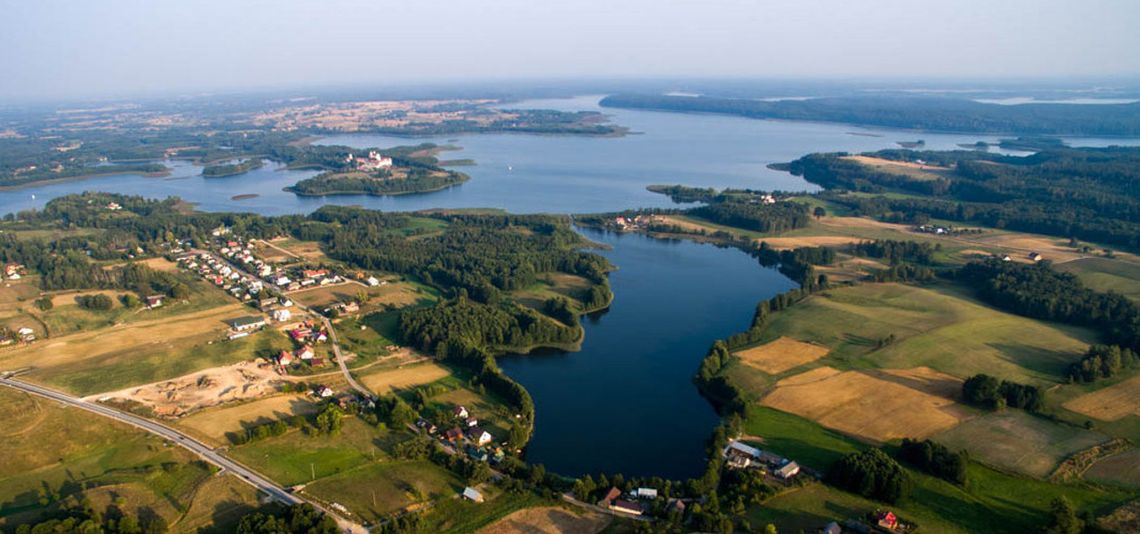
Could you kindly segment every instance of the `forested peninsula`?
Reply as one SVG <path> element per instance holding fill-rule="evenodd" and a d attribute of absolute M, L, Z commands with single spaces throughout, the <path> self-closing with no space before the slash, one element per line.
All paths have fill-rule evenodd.
<path fill-rule="evenodd" d="M 1140 103 L 1095 105 L 1040 104 L 1008 105 L 987 104 L 966 99 L 918 96 L 887 96 L 827 97 L 804 100 L 763 101 L 754 99 L 633 94 L 616 94 L 602 99 L 600 104 L 604 107 L 682 112 L 716 113 L 763 119 L 835 122 L 859 125 L 930 131 L 981 133 L 1012 133 L 1040 135 L 1140 136 Z"/>

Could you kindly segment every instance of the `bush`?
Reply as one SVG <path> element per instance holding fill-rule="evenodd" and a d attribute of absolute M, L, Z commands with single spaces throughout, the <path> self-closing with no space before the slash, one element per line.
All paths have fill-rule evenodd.
<path fill-rule="evenodd" d="M 93 295 L 82 295 L 77 298 L 77 303 L 81 308 L 93 310 L 103 311 L 111 309 L 113 305 L 113 301 L 109 296 L 102 294 L 97 294 Z"/>

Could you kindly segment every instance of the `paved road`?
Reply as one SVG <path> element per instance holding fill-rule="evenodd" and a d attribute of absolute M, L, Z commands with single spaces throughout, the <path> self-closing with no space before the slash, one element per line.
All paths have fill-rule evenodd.
<path fill-rule="evenodd" d="M 85 401 L 54 390 L 12 379 L 5 376 L 0 376 L 0 384 L 18 390 L 46 398 L 128 424 L 164 438 L 189 450 L 205 460 L 224 470 L 231 472 L 242 480 L 278 501 L 289 505 L 307 502 L 254 471 L 224 456 L 208 446 L 177 430 L 147 419 L 102 405 Z M 337 520 L 343 530 L 350 532 L 367 532 L 363 527 L 344 520 L 334 514 L 328 514 Z M 309 502 L 320 509 L 328 511 L 318 504 Z"/>

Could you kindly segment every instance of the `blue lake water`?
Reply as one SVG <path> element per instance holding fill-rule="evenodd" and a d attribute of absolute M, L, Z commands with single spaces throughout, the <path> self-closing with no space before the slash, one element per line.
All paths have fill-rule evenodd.
<path fill-rule="evenodd" d="M 583 318 L 586 334 L 581 352 L 501 357 L 498 364 L 532 393 L 536 407 L 536 431 L 527 451 L 528 461 L 544 464 L 550 470 L 571 476 L 601 472 L 645 476 L 657 475 L 679 479 L 700 475 L 704 465 L 704 445 L 718 419 L 712 407 L 699 395 L 691 380 L 711 342 L 748 328 L 757 302 L 796 286 L 792 281 L 773 269 L 761 267 L 754 258 L 738 250 L 685 241 L 660 241 L 641 235 L 584 230 L 586 237 L 613 247 L 601 253 L 619 268 L 609 276 L 616 297 L 611 307 L 600 316 Z"/>
<path fill-rule="evenodd" d="M 865 151 L 897 147 L 897 142 L 924 139 L 928 149 L 951 149 L 980 140 L 996 142 L 995 136 L 937 134 L 868 129 L 834 124 L 755 120 L 728 116 L 603 109 L 617 123 L 631 128 L 635 134 L 616 138 L 488 134 L 413 139 L 357 134 L 328 137 L 319 142 L 364 147 L 386 147 L 427 142 L 459 145 L 463 150 L 442 153 L 442 159 L 472 158 L 478 165 L 456 168 L 471 175 L 471 181 L 443 192 L 395 197 L 344 196 L 303 198 L 281 190 L 316 172 L 285 170 L 275 163 L 236 177 L 201 178 L 201 166 L 171 161 L 172 175 L 161 178 L 115 175 L 0 192 L 0 213 L 39 208 L 54 197 L 91 190 L 157 197 L 178 196 L 207 211 L 244 211 L 272 215 L 310 212 L 326 204 L 356 205 L 390 211 L 436 208 L 495 207 L 514 212 L 586 213 L 672 205 L 666 197 L 645 191 L 646 185 L 663 184 L 779 190 L 815 190 L 814 186 L 784 172 L 770 170 L 765 166 L 820 151 Z M 562 474 L 620 472 L 630 475 L 661 475 L 679 478 L 698 474 L 703 465 L 703 445 L 717 419 L 711 407 L 699 396 L 690 379 L 711 342 L 748 326 L 756 302 L 792 287 L 791 281 L 740 251 L 696 243 L 659 241 L 636 235 L 621 236 L 586 231 L 588 237 L 613 246 L 603 253 L 620 269 L 610 276 L 616 300 L 609 311 L 584 321 L 587 334 L 581 352 L 501 358 L 501 366 L 530 390 L 537 405 L 536 431 L 527 458 Z M 597 111 L 597 95 L 568 99 L 519 102 L 515 107 Z M 1068 139 L 1076 147 L 1139 143 L 1140 139 Z M 237 195 L 258 195 L 240 201 Z"/>

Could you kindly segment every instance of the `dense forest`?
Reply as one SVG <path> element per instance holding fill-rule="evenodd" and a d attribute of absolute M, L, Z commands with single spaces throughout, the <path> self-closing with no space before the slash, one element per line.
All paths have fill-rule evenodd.
<path fill-rule="evenodd" d="M 332 232 L 322 238 L 329 256 L 360 267 L 414 275 L 428 283 L 445 288 L 463 289 L 472 300 L 492 304 L 502 299 L 502 292 L 523 288 L 536 283 L 540 274 L 555 271 L 582 276 L 596 284 L 605 284 L 609 264 L 602 256 L 577 250 L 588 243 L 569 227 L 568 218 L 542 215 L 437 215 L 449 224 L 443 232 L 409 241 L 400 233 L 386 229 L 400 216 L 358 209 L 329 206 L 315 212 L 311 219 L 332 224 Z"/>
<path fill-rule="evenodd" d="M 760 232 L 767 232 L 777 233 L 807 226 L 811 218 L 808 207 L 804 204 L 793 202 L 781 202 L 774 204 L 762 204 L 744 201 L 726 200 L 691 209 L 688 213 L 714 223 Z"/>
<path fill-rule="evenodd" d="M 1088 106 L 1053 104 L 1031 104 L 1011 106 L 982 103 L 967 99 L 920 96 L 900 96 L 825 97 L 803 100 L 768 101 L 746 98 L 697 97 L 637 94 L 619 94 L 606 97 L 599 103 L 605 107 L 727 114 L 752 118 L 834 122 L 915 130 L 957 132 L 1106 136 L 1140 136 L 1140 103 Z"/>
<path fill-rule="evenodd" d="M 580 339 L 581 334 L 576 321 L 570 326 L 557 323 L 546 316 L 528 308 L 502 302 L 493 305 L 474 302 L 462 295 L 453 300 L 442 302 L 434 306 L 406 311 L 400 315 L 399 331 L 404 341 L 424 351 L 446 358 L 451 346 L 444 341 L 456 342 L 466 346 L 487 348 L 492 350 L 572 343 Z"/>
<path fill-rule="evenodd" d="M 932 218 L 950 220 L 1021 231 L 1081 239 L 1131 248 L 1140 248 L 1140 147 L 1110 147 L 1106 148 L 1056 148 L 1023 157 L 1005 156 L 974 151 L 919 152 L 906 150 L 890 150 L 873 153 L 875 157 L 903 161 L 924 161 L 930 164 L 951 167 L 936 179 L 918 180 L 862 165 L 839 154 L 812 154 L 791 162 L 790 171 L 832 191 L 821 194 L 822 198 L 846 207 L 856 215 L 875 217 L 888 221 L 921 224 Z M 924 198 L 848 195 L 839 191 L 884 192 L 899 190 L 928 196 Z"/>

